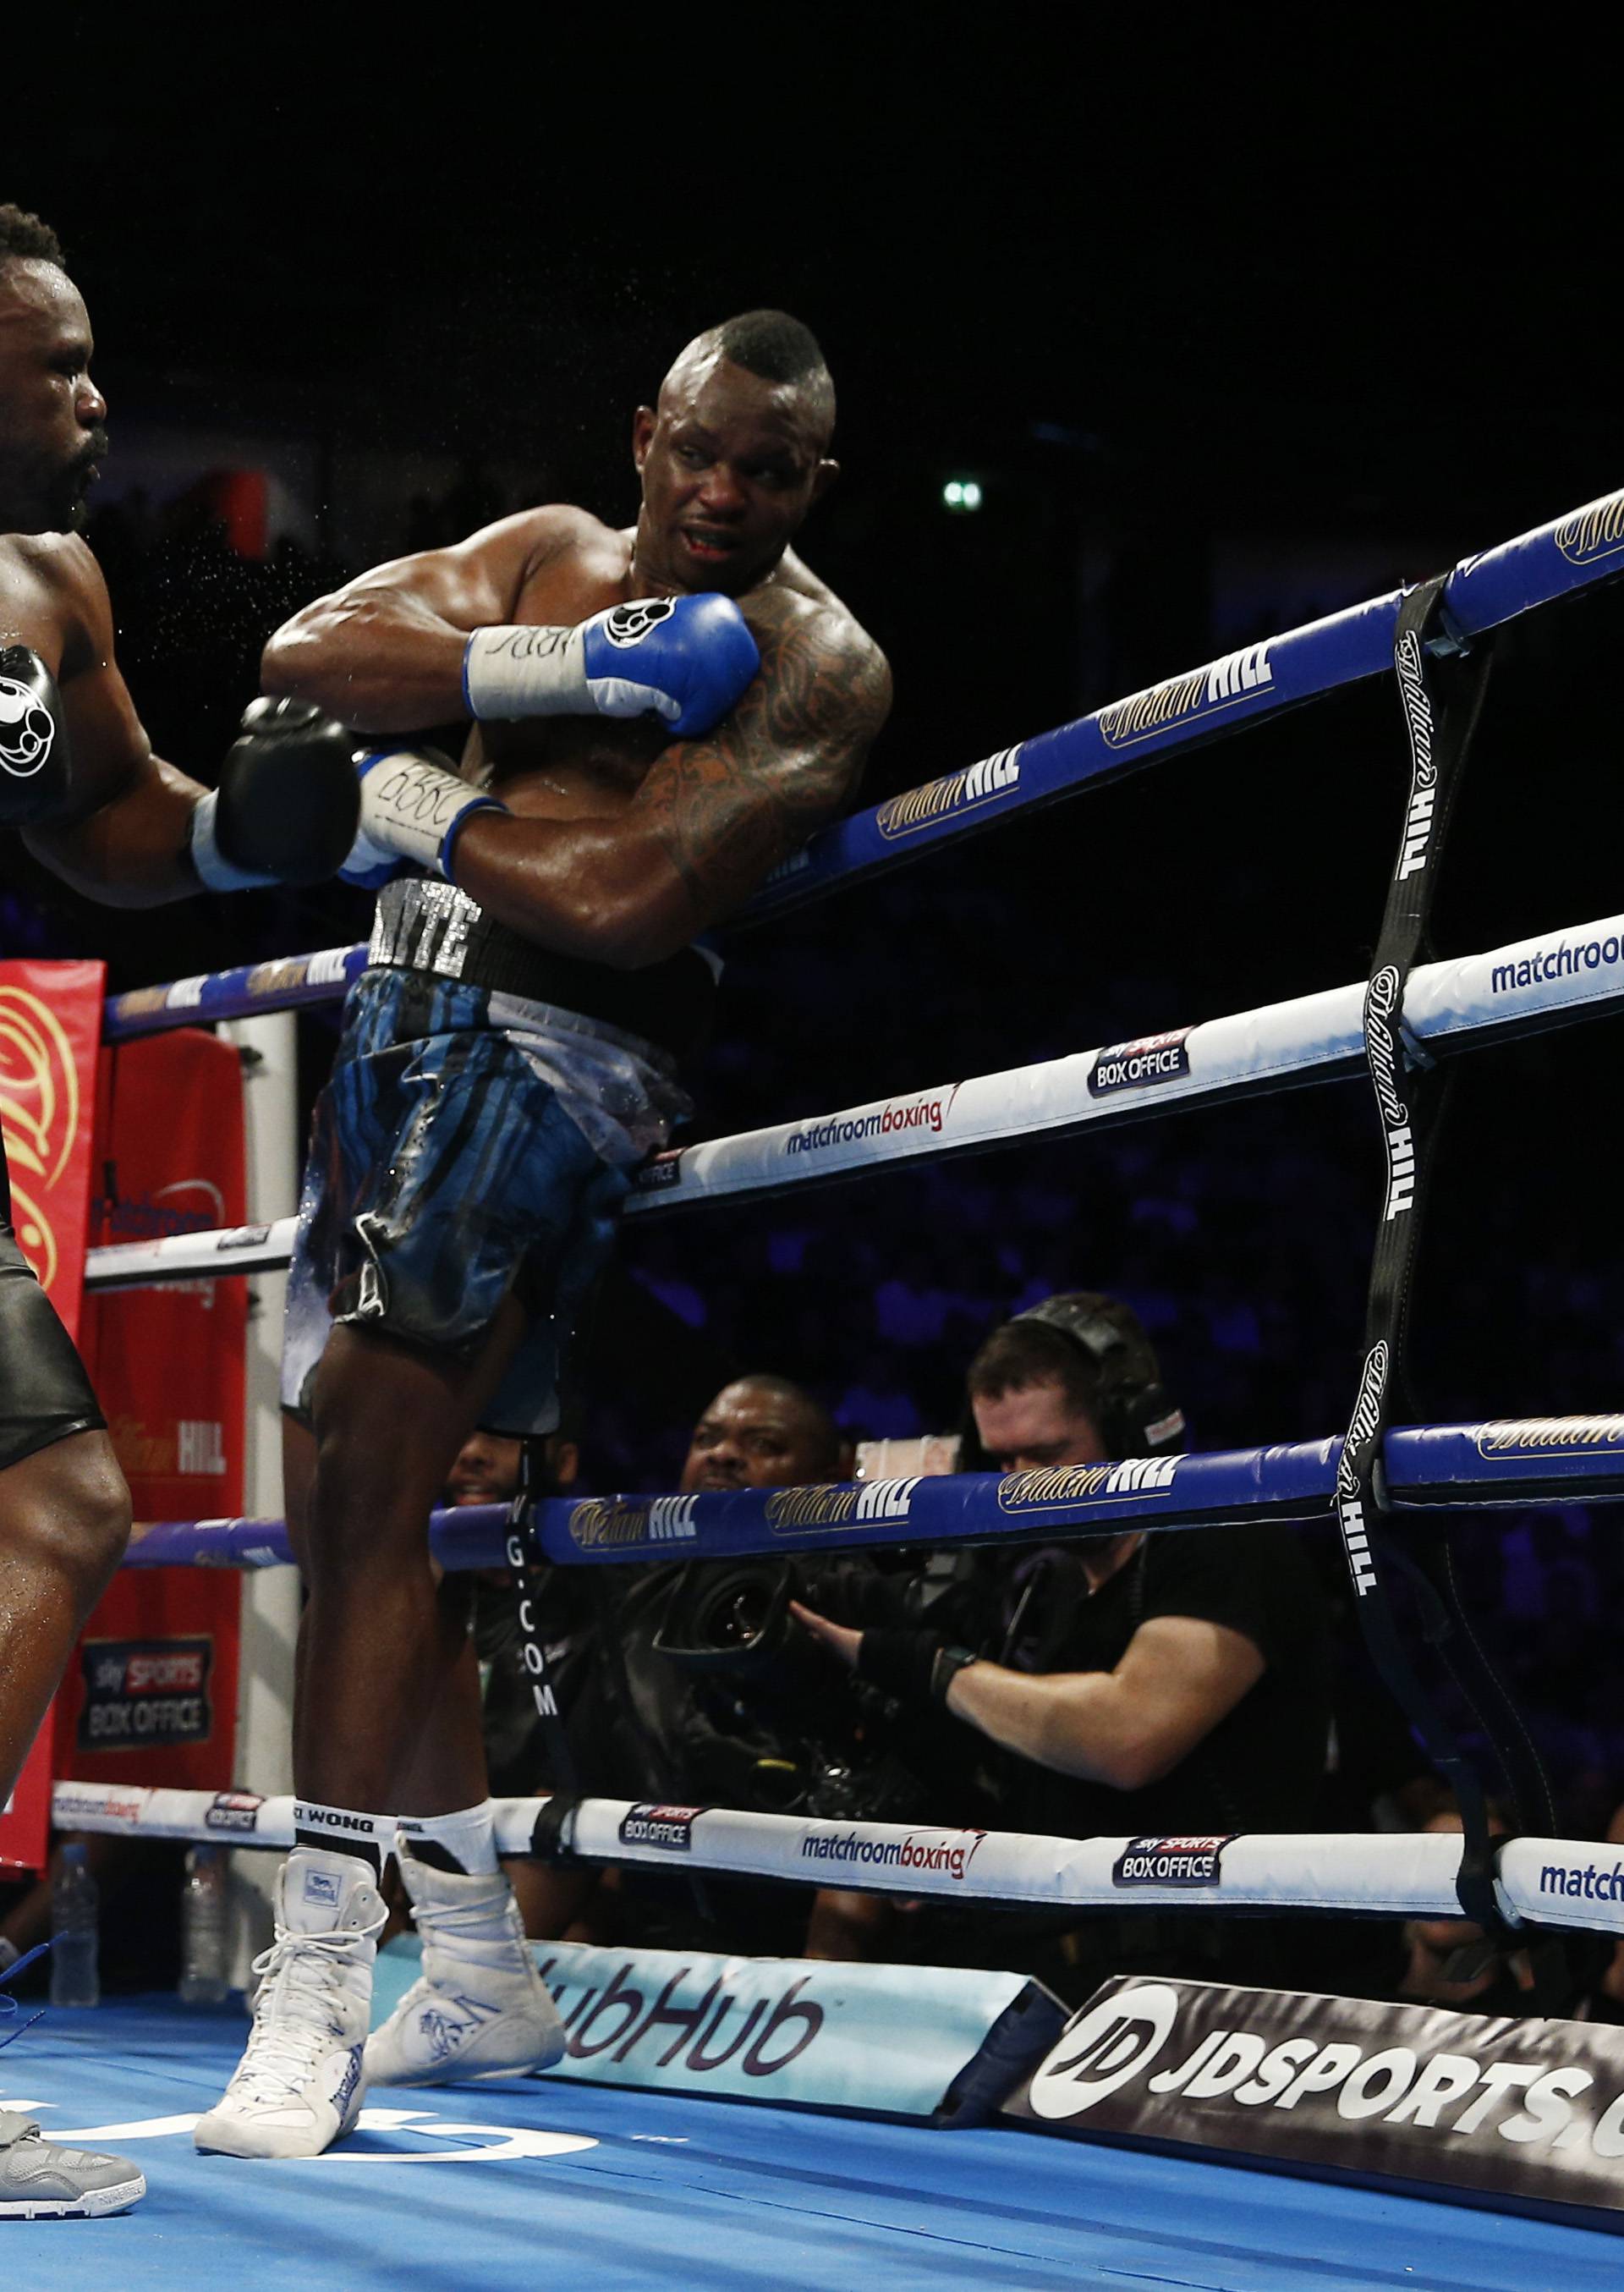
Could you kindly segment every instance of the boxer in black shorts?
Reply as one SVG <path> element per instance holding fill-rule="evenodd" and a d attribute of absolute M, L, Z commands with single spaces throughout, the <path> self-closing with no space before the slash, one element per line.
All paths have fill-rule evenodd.
<path fill-rule="evenodd" d="M 278 849 L 259 849 L 254 760 L 245 759 L 233 792 L 217 796 L 154 756 L 115 662 L 111 609 L 98 565 L 76 532 L 107 446 L 105 401 L 92 382 L 89 318 L 50 229 L 14 206 L 0 205 L 0 828 L 19 828 L 33 854 L 78 890 L 113 907 L 142 908 L 209 888 L 229 889 L 278 879 Z M 130 1529 L 129 1497 L 102 1416 L 75 1349 L 18 1248 L 0 1163 L 0 1805 L 9 1796 L 84 1620 L 122 1555 Z M 143 2194 L 144 2178 L 123 2161 L 53 2148 L 23 2118 L 0 2110 L 0 2218 L 119 2211 Z M 335 831 L 353 825 L 334 780 L 322 777 L 303 805 L 309 852 L 331 852 Z"/>
<path fill-rule="evenodd" d="M 285 1360 L 284 1400 L 311 1426 L 289 1445 L 288 1500 L 309 1580 L 295 1711 L 295 1848 L 280 1882 L 278 1929 L 247 2054 L 224 2099 L 196 2128 L 198 2145 L 245 2155 L 312 2155 L 355 2124 L 367 2081 L 420 2084 L 546 2065 L 563 2043 L 497 1860 L 465 1630 L 447 1628 L 427 1548 L 426 1517 L 473 1427 L 526 1433 L 554 1424 L 551 1379 L 577 1295 L 607 1247 L 626 1178 L 682 1110 L 676 1065 L 703 1023 L 712 975 L 695 938 L 734 912 L 847 796 L 889 706 L 889 677 L 878 648 L 788 546 L 832 476 L 833 388 L 818 345 L 798 320 L 766 311 L 726 322 L 689 343 L 632 426 L 642 504 L 635 528 L 616 530 L 580 508 L 556 504 L 502 521 L 457 545 L 383 566 L 307 609 L 272 639 L 263 666 L 268 691 L 337 718 L 375 745 L 362 766 L 360 835 L 348 873 L 383 884 L 368 967 L 356 985 L 306 1180 Z M 366 2043 L 379 1864 L 400 1820 L 402 1870 L 424 1941 L 423 1978 Z M 460 775 L 398 745 L 402 734 L 471 718 Z"/>

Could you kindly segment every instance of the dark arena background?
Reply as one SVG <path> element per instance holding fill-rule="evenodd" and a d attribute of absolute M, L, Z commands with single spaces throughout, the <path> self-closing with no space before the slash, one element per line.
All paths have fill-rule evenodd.
<path fill-rule="evenodd" d="M 1237 26 L 1234 47 L 1137 52 L 1088 17 L 961 36 L 945 18 L 628 13 L 512 31 L 297 10 L 229 26 L 187 12 L 63 9 L 28 34 L 26 106 L 14 27 L 0 193 L 52 222 L 91 311 L 113 447 L 87 530 L 114 600 L 122 669 L 158 752 L 211 781 L 279 622 L 359 569 L 551 499 L 632 520 L 630 416 L 688 336 L 737 309 L 785 307 L 819 335 L 838 384 L 840 483 L 804 531 L 804 554 L 884 647 L 897 698 L 856 802 L 870 805 L 1198 664 L 1431 574 L 1624 484 L 1616 350 L 1617 165 L 1597 68 L 1536 88 L 1522 55 L 1427 53 L 1394 24 L 1286 64 L 1277 28 Z M 809 1385 L 856 1440 L 953 1429 L 967 1359 L 996 1322 L 1057 1289 L 1109 1290 L 1139 1311 L 1202 1450 L 1332 1433 L 1346 1424 L 1363 1344 L 1365 1286 L 1384 1169 L 1363 1081 L 1235 1102 L 629 1225 L 591 1322 L 577 1380 L 587 1489 L 672 1488 L 696 1412 L 732 1375 L 766 1368 Z M 1345 985 L 1368 971 L 1409 772 L 1392 682 L 1379 679 L 976 835 L 729 943 L 718 1025 L 695 1082 L 697 1139 L 818 1114 Z M 1617 1410 L 1624 1366 L 1617 1196 L 1620 1021 L 1604 1018 L 1461 1060 L 1421 1245 L 1406 1422 Z M 1624 593 L 1611 586 L 1505 628 L 1434 919 L 1439 953 L 1469 953 L 1616 910 L 1624 800 L 1619 684 Z M 1624 1797 L 1623 1548 L 1608 1510 L 1578 1505 L 1460 1518 L 1468 1610 L 1525 1702 L 1570 1837 L 1600 1839 Z M 73 897 L 9 838 L 0 858 L 0 955 L 106 956 L 109 992 L 366 935 L 371 899 L 338 883 L 115 916 Z M 306 1111 L 331 1062 L 338 1006 L 300 1017 Z M 1339 1597 L 1345 1570 L 1330 1524 L 1312 1543 Z"/>

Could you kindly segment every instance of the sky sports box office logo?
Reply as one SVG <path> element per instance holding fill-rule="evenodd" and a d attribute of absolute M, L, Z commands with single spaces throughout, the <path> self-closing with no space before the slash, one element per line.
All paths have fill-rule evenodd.
<path fill-rule="evenodd" d="M 1101 1048 L 1096 1055 L 1086 1079 L 1089 1096 L 1098 1098 L 1130 1089 L 1158 1085 L 1182 1079 L 1191 1073 L 1187 1038 L 1192 1029 L 1187 1028 Z"/>
<path fill-rule="evenodd" d="M 79 1653 L 85 1695 L 76 1733 L 79 1749 L 89 1751 L 161 1744 L 197 1744 L 211 1739 L 213 1716 L 208 1690 L 213 1652 L 212 1636 L 139 1642 L 95 1641 L 83 1644 Z"/>
<path fill-rule="evenodd" d="M 652 1848 L 669 1852 L 686 1854 L 692 1851 L 694 1822 L 703 1811 L 701 1807 L 646 1803 L 633 1804 L 619 1822 L 618 1836 L 623 1846 Z"/>
<path fill-rule="evenodd" d="M 1112 1869 L 1113 1884 L 1120 1886 L 1211 1886 L 1221 1883 L 1221 1852 L 1236 1834 L 1223 1835 L 1138 1837 L 1130 1839 Z"/>

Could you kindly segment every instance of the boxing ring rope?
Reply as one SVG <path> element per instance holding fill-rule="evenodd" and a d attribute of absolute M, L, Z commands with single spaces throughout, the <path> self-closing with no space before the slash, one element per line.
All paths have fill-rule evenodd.
<path fill-rule="evenodd" d="M 541 1552 L 561 1565 L 1041 1537 L 1129 1525 L 1169 1529 L 1269 1517 L 1329 1521 L 1341 1440 L 1013 1475 L 961 1475 L 784 1490 L 546 1501 L 533 1512 Z M 1363 1064 L 1363 983 L 1150 1037 L 679 1150 L 647 1166 L 628 1210 L 767 1191 L 899 1159 L 984 1148 L 1204 1101 L 1355 1075 Z M 1230 732 L 1354 682 L 1391 673 L 1400 592 L 1228 655 L 825 829 L 778 870 L 738 921 L 763 920 L 1008 816 Z M 1071 1841 L 711 1810 L 664 1810 L 681 1838 L 641 1836 L 644 1805 L 583 1799 L 563 1815 L 562 1842 L 583 1857 L 975 1899 L 1120 1909 L 1122 1840 Z M 1459 1916 L 1463 1848 L 1447 1836 L 1231 1839 L 1215 1885 L 1138 1884 L 1130 1900 L 1151 1907 L 1356 1909 L 1397 1916 Z M 1624 992 L 1624 917 L 1414 970 L 1403 1013 L 1411 1062 L 1605 1010 Z M 1395 1503 L 1402 1506 L 1589 1501 L 1624 1496 L 1624 1417 L 1553 1418 L 1391 1431 L 1385 1454 Z M 1624 572 L 1624 490 L 1455 567 L 1445 587 L 1440 652 L 1527 611 Z M 352 947 L 228 971 L 109 999 L 106 1040 L 337 999 L 366 961 Z M 1624 1932 L 1624 1868 L 1612 1848 L 1520 1836 L 1496 1849 L 1494 1894 L 1502 1917 Z M 291 1800 L 253 1801 L 248 1817 L 207 1794 L 59 1784 L 53 1818 L 63 1827 L 277 1845 L 291 1844 Z M 102 1287 L 272 1269 L 287 1263 L 294 1221 L 91 1251 L 86 1286 Z M 142 1531 L 127 1564 L 280 1565 L 291 1556 L 280 1521 L 159 1523 Z M 433 1548 L 449 1566 L 502 1565 L 510 1513 L 489 1505 L 434 1516 Z M 505 1852 L 530 1852 L 544 1801 L 502 1802 L 498 1836 Z"/>
<path fill-rule="evenodd" d="M 639 1173 L 625 1208 L 631 1215 L 722 1197 L 778 1191 L 806 1181 L 848 1174 L 889 1161 L 985 1150 L 1040 1134 L 1065 1134 L 1089 1124 L 1139 1118 L 1183 1103 L 1262 1093 L 1353 1076 L 1363 1069 L 1362 984 L 1353 984 L 1122 1045 L 1100 1046 L 1036 1064 L 675 1150 L 656 1158 Z M 1624 916 L 1515 941 L 1487 953 L 1417 967 L 1409 982 L 1403 1018 L 1413 1044 L 1433 1056 L 1577 1021 L 1624 999 Z M 296 1221 L 288 1217 L 271 1225 L 235 1228 L 100 1247 L 88 1252 L 85 1286 L 99 1289 L 284 1266 L 290 1258 Z"/>
<path fill-rule="evenodd" d="M 589 1796 L 567 1806 L 559 1830 L 567 1852 L 587 1861 L 848 1887 L 917 1897 L 1078 1911 L 1191 1908 L 1452 1918 L 1459 1916 L 1460 1840 L 1443 1833 L 1241 1835 L 1224 1841 L 1092 1839 L 655 1804 Z M 68 1781 L 55 1786 L 52 1820 L 60 1829 L 281 1850 L 293 1845 L 293 1798 Z M 1496 1901 L 1508 1925 L 1557 1923 L 1604 1933 L 1624 1933 L 1624 1864 L 1616 1847 L 1524 1836 L 1503 1843 L 1497 1851 Z M 1134 1876 L 1130 1893 L 1114 1874 L 1127 1854 L 1149 1844 L 1217 1848 L 1219 1875 L 1210 1884 Z M 528 1855 L 548 1799 L 494 1800 L 496 1845 L 504 1855 Z"/>
<path fill-rule="evenodd" d="M 1394 632 L 1403 593 L 1396 592 L 1223 657 L 824 828 L 777 869 L 734 924 L 765 920 L 1011 815 L 1122 776 L 1168 754 L 1226 735 L 1354 682 L 1391 672 Z M 1624 574 L 1624 488 L 1456 565 L 1443 591 L 1446 619 L 1463 637 L 1481 634 L 1523 614 Z M 365 949 L 353 947 L 234 968 L 109 997 L 103 1037 L 113 1043 L 180 1024 L 205 1023 L 339 997 L 364 965 Z"/>
<path fill-rule="evenodd" d="M 967 1473 L 768 1489 L 542 1499 L 529 1512 L 543 1556 L 559 1565 L 625 1564 L 671 1558 L 709 1560 L 921 1544 L 1019 1542 L 1135 1525 L 1163 1531 L 1273 1519 L 1326 1524 L 1343 1441 L 1337 1435 L 1318 1441 L 1013 1473 Z M 1520 1506 L 1616 1500 L 1624 1496 L 1624 1416 L 1534 1418 L 1393 1430 L 1386 1451 L 1393 1499 L 1398 1508 Z M 258 1518 L 151 1523 L 136 1529 L 126 1568 L 199 1564 L 257 1569 L 292 1562 L 285 1522 Z M 488 1504 L 437 1511 L 430 1517 L 431 1550 L 445 1566 L 464 1570 L 505 1566 L 509 1507 Z"/>

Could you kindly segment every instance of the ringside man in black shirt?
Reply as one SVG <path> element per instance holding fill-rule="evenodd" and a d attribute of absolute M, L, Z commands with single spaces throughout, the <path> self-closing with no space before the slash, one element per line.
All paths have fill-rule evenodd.
<path fill-rule="evenodd" d="M 1071 1539 L 1064 1545 L 985 1554 L 948 1611 L 969 1644 L 948 1645 L 940 1631 L 913 1624 L 856 1630 L 798 1607 L 800 1621 L 863 1677 L 915 1707 L 934 1702 L 994 1745 L 1000 1823 L 1043 1834 L 1142 1836 L 1291 1830 L 1310 1825 L 1325 1757 L 1328 1716 L 1324 1620 L 1309 1562 L 1289 1529 L 1262 1525 L 1154 1534 L 1134 1529 Z M 1084 1465 L 1175 1447 L 1184 1422 L 1162 1390 L 1154 1352 L 1130 1308 L 1092 1292 L 1054 1297 L 996 1329 L 971 1364 L 966 1384 L 986 1462 L 1006 1473 Z M 1097 1965 L 1111 1920 L 1093 1922 L 1070 1962 Z M 1207 1960 L 1212 1941 L 1181 1918 L 1132 1922 L 1167 1929 L 1176 1957 L 1182 1925 Z"/>

